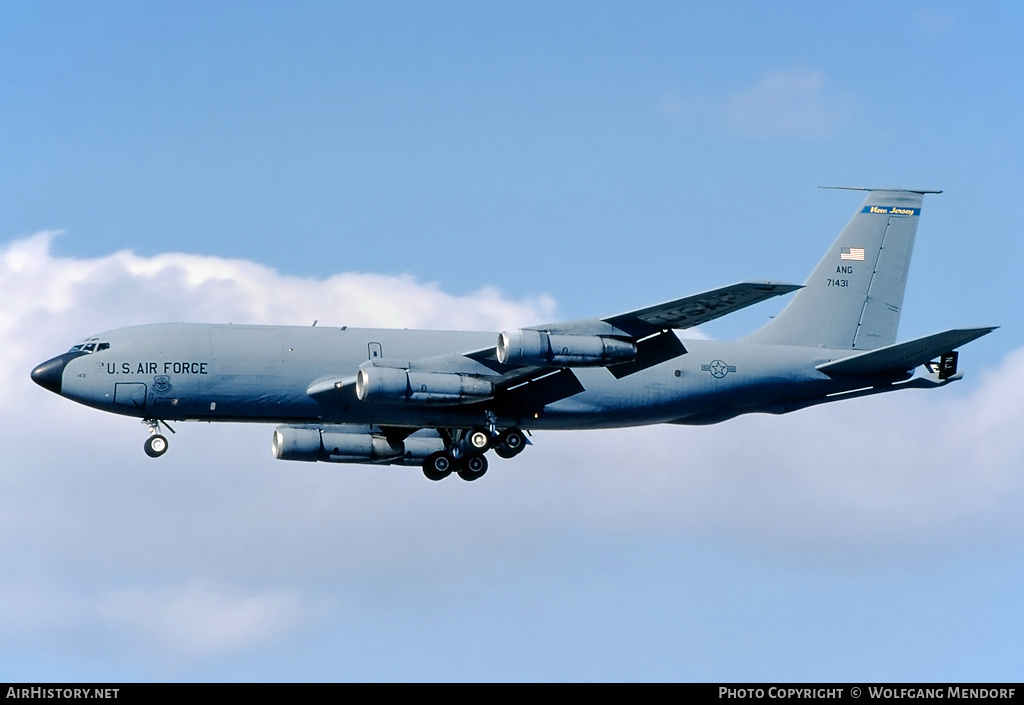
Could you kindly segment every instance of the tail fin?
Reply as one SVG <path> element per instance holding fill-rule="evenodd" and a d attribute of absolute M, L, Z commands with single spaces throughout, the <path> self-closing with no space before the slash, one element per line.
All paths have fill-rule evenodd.
<path fill-rule="evenodd" d="M 870 350 L 895 343 L 907 275 L 924 194 L 941 191 L 857 188 L 869 192 L 866 199 L 813 272 L 806 283 L 780 315 L 746 339 L 751 342 L 842 349 Z"/>

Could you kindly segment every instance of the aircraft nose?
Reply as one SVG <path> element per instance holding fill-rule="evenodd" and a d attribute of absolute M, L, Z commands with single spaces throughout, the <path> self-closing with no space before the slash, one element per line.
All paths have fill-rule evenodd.
<path fill-rule="evenodd" d="M 63 370 L 71 357 L 67 354 L 63 354 L 40 364 L 31 371 L 31 379 L 44 388 L 57 394 L 61 394 Z"/>

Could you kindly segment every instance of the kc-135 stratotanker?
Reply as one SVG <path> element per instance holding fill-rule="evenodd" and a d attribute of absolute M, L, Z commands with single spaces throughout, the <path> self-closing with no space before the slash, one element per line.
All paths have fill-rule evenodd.
<path fill-rule="evenodd" d="M 612 428 L 653 424 L 711 425 L 750 412 L 781 414 L 824 403 L 911 388 L 931 389 L 960 379 L 957 348 L 995 329 L 991 327 L 957 328 L 901 343 L 895 343 L 910 259 L 924 195 L 940 191 L 897 189 L 858 189 L 868 196 L 803 286 L 766 282 L 745 282 L 611 316 L 490 333 L 379 329 L 168 323 L 129 327 L 94 336 L 34 368 L 30 377 L 47 390 L 100 410 L 142 418 L 150 431 L 145 453 L 159 458 L 169 445 L 161 430 L 171 421 L 245 422 L 276 423 L 271 447 L 277 459 L 419 466 L 427 478 L 437 481 L 456 471 L 463 480 L 476 480 L 488 470 L 487 451 L 508 459 L 524 451 L 531 430 Z M 677 333 L 770 298 L 796 292 L 780 315 L 738 342 L 679 338 Z"/>

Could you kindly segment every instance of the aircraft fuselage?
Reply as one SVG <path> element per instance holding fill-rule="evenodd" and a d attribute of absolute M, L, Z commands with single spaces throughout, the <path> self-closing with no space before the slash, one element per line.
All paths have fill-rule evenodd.
<path fill-rule="evenodd" d="M 97 409 L 140 418 L 275 423 L 309 422 L 423 426 L 474 426 L 487 420 L 474 404 L 430 406 L 360 401 L 353 391 L 345 401 L 323 406 L 306 392 L 314 381 L 346 376 L 368 360 L 406 364 L 409 360 L 493 346 L 498 333 L 314 327 L 182 324 L 154 324 L 116 330 L 97 337 L 110 348 L 69 359 L 61 376 L 61 395 Z M 842 357 L 845 352 L 810 348 L 685 339 L 685 354 L 618 380 L 604 367 L 574 369 L 584 391 L 548 405 L 534 417 L 499 419 L 501 423 L 529 429 L 607 428 L 670 422 L 707 423 L 750 411 L 774 411 L 775 402 L 817 397 L 866 385 L 863 378 L 844 384 L 816 370 L 815 365 Z"/>

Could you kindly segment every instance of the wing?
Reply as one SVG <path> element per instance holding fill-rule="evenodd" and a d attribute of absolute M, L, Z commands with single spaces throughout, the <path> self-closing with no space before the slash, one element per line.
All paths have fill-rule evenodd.
<path fill-rule="evenodd" d="M 763 282 L 744 282 L 600 319 L 592 319 L 534 327 L 532 329 L 555 333 L 581 335 L 624 335 L 630 338 L 638 339 L 667 329 L 685 329 L 694 327 L 771 298 L 789 293 L 803 287 L 798 285 Z"/>
<path fill-rule="evenodd" d="M 607 335 L 628 340 L 636 345 L 637 353 L 633 360 L 606 366 L 617 379 L 632 374 L 687 353 L 686 349 L 671 330 L 692 328 L 752 305 L 803 288 L 799 285 L 764 282 L 742 282 L 728 286 L 600 319 L 592 319 L 532 328 L 550 333 L 573 335 Z"/>
<path fill-rule="evenodd" d="M 685 348 L 673 330 L 693 327 L 765 300 L 794 291 L 801 286 L 766 282 L 744 282 L 608 317 L 531 327 L 523 330 L 536 331 L 544 336 L 567 336 L 574 340 L 607 338 L 617 343 L 635 346 L 635 354 L 601 363 L 564 363 L 539 361 L 535 364 L 508 364 L 499 360 L 497 346 L 398 363 L 384 359 L 362 364 L 361 369 L 394 380 L 393 392 L 397 400 L 404 388 L 408 402 L 416 403 L 418 397 L 426 403 L 471 405 L 486 402 L 487 408 L 512 416 L 532 414 L 547 405 L 585 390 L 572 369 L 576 364 L 605 367 L 619 379 L 687 353 Z M 316 380 L 306 391 L 321 403 L 351 403 L 357 399 L 357 375 Z M 489 385 L 490 393 L 479 399 L 465 390 L 481 381 Z M 447 396 L 440 392 L 429 398 L 431 383 L 463 391 Z M 473 379 L 472 383 L 456 382 L 456 377 Z"/>

